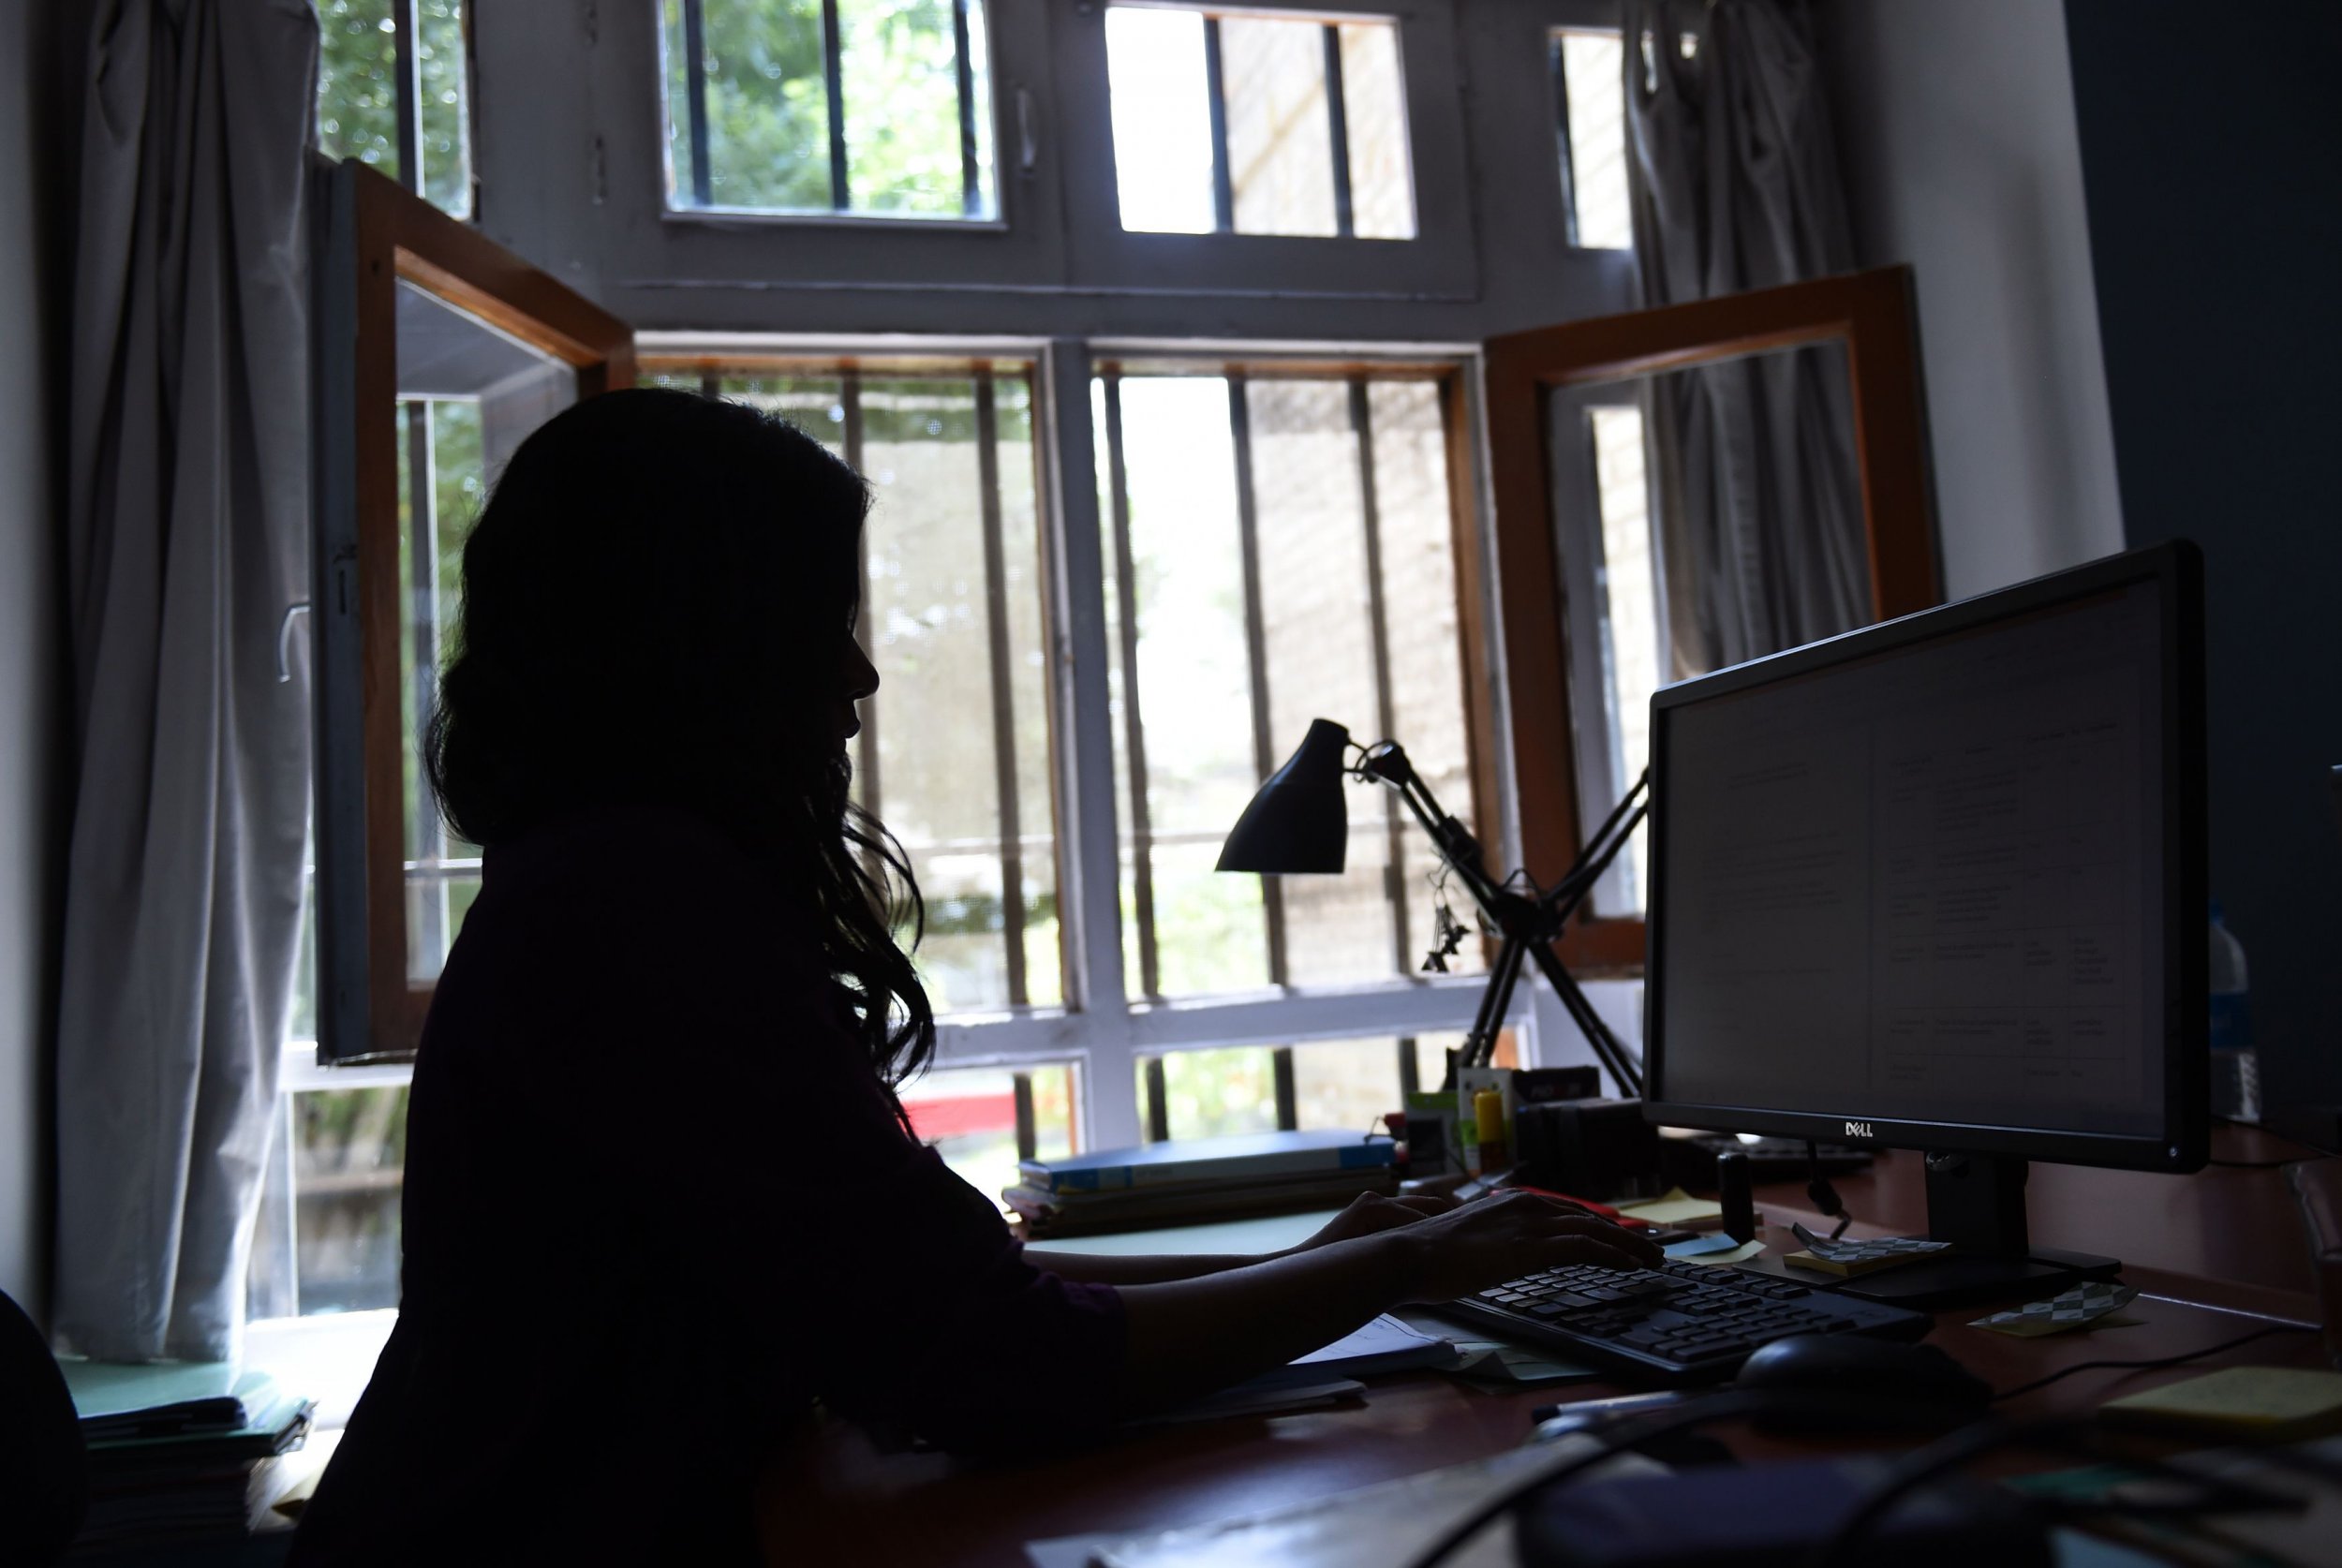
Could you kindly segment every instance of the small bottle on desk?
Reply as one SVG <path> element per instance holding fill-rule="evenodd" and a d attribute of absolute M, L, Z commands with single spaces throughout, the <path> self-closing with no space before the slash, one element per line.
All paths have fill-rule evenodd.
<path fill-rule="evenodd" d="M 1474 1097 L 1478 1175 L 1491 1176 L 1508 1169 L 1510 1165 L 1505 1132 L 1503 1093 L 1497 1088 L 1479 1090 Z"/>

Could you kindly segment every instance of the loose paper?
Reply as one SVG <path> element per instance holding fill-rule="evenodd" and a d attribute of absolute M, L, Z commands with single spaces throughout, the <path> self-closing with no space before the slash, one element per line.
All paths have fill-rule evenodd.
<path fill-rule="evenodd" d="M 2135 1288 L 2108 1281 L 2087 1281 L 2049 1299 L 2028 1303 L 2018 1309 L 2001 1311 L 1972 1322 L 1970 1325 L 2018 1338 L 2041 1337 L 2092 1325 L 2130 1304 L 2139 1294 Z"/>

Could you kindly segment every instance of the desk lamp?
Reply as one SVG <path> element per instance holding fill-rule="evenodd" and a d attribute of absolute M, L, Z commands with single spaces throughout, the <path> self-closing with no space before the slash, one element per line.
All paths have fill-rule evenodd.
<path fill-rule="evenodd" d="M 1341 723 L 1317 717 L 1295 754 L 1258 790 L 1224 842 L 1216 870 L 1269 874 L 1338 874 L 1344 868 L 1348 831 L 1343 778 L 1390 787 L 1430 837 L 1450 876 L 1460 883 L 1502 944 L 1466 1043 L 1451 1062 L 1449 1086 L 1456 1067 L 1488 1066 L 1524 960 L 1535 962 L 1623 1094 L 1640 1096 L 1643 1079 L 1636 1058 L 1607 1027 L 1550 949 L 1568 920 L 1646 816 L 1647 772 L 1627 791 L 1565 875 L 1549 889 L 1539 890 L 1523 870 L 1499 882 L 1488 873 L 1480 846 L 1464 825 L 1445 811 L 1395 740 L 1359 747 Z M 1443 950 L 1436 947 L 1426 968 L 1440 968 Z"/>

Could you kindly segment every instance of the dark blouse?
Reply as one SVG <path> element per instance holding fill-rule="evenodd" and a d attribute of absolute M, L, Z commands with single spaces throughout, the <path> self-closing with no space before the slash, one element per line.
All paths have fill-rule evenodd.
<path fill-rule="evenodd" d="M 1026 1263 L 994 1206 L 901 1131 L 786 892 L 714 829 L 685 814 L 640 809 L 581 813 L 487 853 L 483 885 L 441 974 L 421 1043 L 408 1110 L 401 1317 L 298 1532 L 294 1563 L 412 1562 L 497 1549 L 515 1561 L 738 1561 L 754 1555 L 749 1495 L 757 1463 L 817 1399 L 835 1413 L 971 1450 L 1058 1441 L 1104 1423 L 1124 1350 L 1122 1309 L 1113 1289 L 1064 1281 Z"/>

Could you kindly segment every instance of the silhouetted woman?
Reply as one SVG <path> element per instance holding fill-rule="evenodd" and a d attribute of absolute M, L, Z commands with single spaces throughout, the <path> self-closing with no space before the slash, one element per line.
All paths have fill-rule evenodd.
<path fill-rule="evenodd" d="M 1323 1345 L 1402 1299 L 1445 1299 L 1542 1265 L 1650 1257 L 1644 1243 L 1540 1201 L 1361 1203 L 1304 1246 L 1272 1258 L 1046 1258 L 1023 1252 L 990 1203 L 915 1140 L 894 1090 L 932 1055 L 931 1010 L 885 911 L 916 925 L 918 895 L 893 840 L 850 806 L 847 743 L 879 678 L 854 640 L 867 489 L 855 474 L 791 425 L 746 407 L 663 390 L 594 397 L 553 419 L 517 450 L 465 548 L 460 629 L 424 745 L 428 776 L 449 822 L 484 851 L 484 884 L 445 964 L 422 1035 L 408 1115 L 401 1317 L 298 1535 L 295 1562 L 752 1561 L 754 1471 L 820 1403 L 831 1416 L 966 1450 L 1059 1445 L 1129 1413 L 1208 1391 Z"/>

